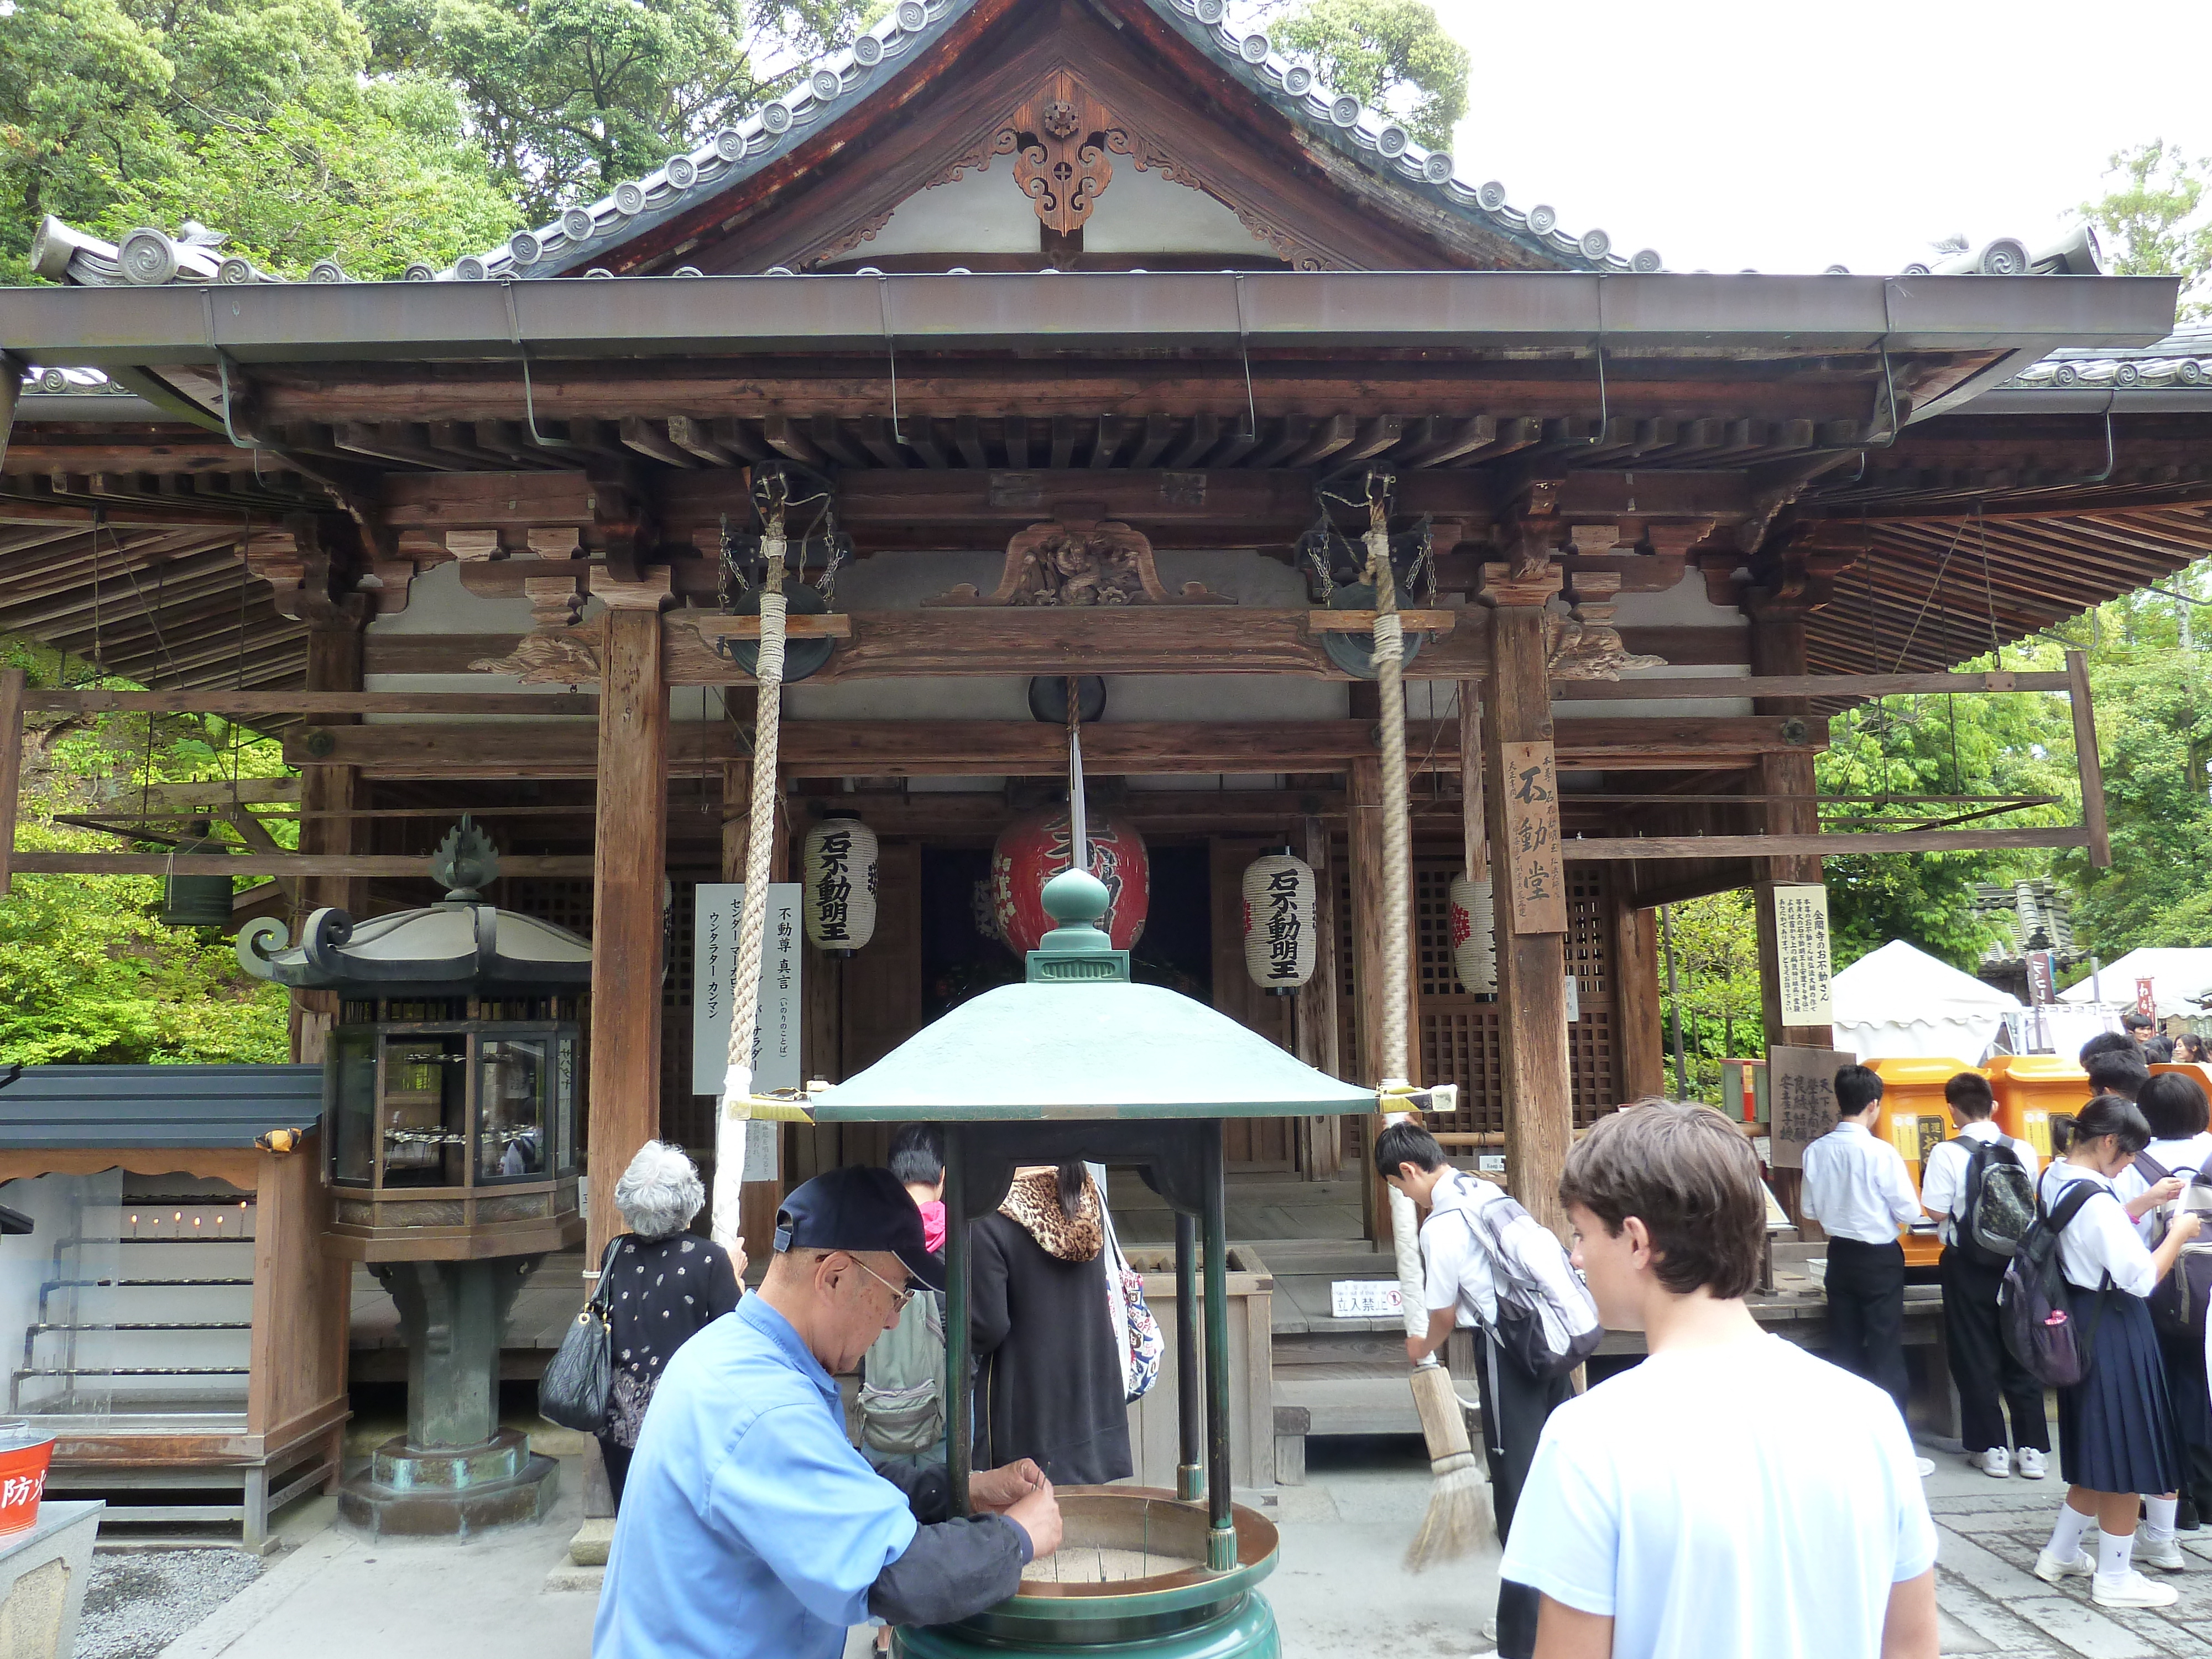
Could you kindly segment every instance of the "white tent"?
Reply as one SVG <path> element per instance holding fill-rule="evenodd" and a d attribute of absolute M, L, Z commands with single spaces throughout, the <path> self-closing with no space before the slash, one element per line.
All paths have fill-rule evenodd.
<path fill-rule="evenodd" d="M 1855 1053 L 1861 1061 L 1886 1057 L 1951 1057 L 1970 1066 L 1981 1060 L 2002 1028 L 2005 1013 L 2022 1006 L 2017 999 L 1901 941 L 1891 941 L 1833 976 L 1832 999 L 1836 1047 Z"/>
<path fill-rule="evenodd" d="M 2101 988 L 2103 1005 L 2112 1007 L 2134 1006 L 2138 979 L 2152 980 L 2154 1006 L 2159 1019 L 2197 1017 L 2205 1012 L 2197 1000 L 2212 991 L 2212 948 L 2140 948 L 2102 966 L 2094 982 L 2088 976 L 2058 994 L 2061 1000 L 2071 1004 L 2091 1004 L 2095 1000 L 2094 989 Z"/>

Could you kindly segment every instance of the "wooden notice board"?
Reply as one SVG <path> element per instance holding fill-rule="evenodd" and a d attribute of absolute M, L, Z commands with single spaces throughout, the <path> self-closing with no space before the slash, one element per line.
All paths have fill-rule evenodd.
<path fill-rule="evenodd" d="M 1516 934 L 1565 933 L 1567 929 L 1565 884 L 1559 837 L 1559 820 L 1554 750 L 1551 741 L 1504 743 L 1501 745 L 1504 792 L 1506 880 L 1510 900 L 1511 929 Z"/>
<path fill-rule="evenodd" d="M 1838 1069 L 1856 1063 L 1855 1054 L 1825 1048 L 1775 1046 L 1767 1050 L 1771 1168 L 1802 1169 L 1804 1147 L 1834 1128 L 1839 1115 L 1832 1081 Z"/>

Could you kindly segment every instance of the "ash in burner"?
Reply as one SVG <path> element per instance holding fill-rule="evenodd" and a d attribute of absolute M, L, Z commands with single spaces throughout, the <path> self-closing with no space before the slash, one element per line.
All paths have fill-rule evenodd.
<path fill-rule="evenodd" d="M 1065 1544 L 1053 1557 L 1031 1563 L 1022 1574 L 1024 1582 L 1078 1584 L 1121 1582 L 1161 1577 L 1203 1567 L 1200 1559 L 1158 1552 L 1081 1545 Z"/>

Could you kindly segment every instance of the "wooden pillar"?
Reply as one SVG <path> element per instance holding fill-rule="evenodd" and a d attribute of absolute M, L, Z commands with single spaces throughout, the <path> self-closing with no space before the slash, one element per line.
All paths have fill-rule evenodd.
<path fill-rule="evenodd" d="M 1655 910 L 1637 906 L 1633 896 L 1621 891 L 1626 881 L 1617 884 L 1613 907 L 1613 959 L 1616 1012 L 1616 1037 L 1620 1092 L 1624 1101 L 1668 1093 L 1664 1033 L 1660 992 L 1658 924 Z"/>
<path fill-rule="evenodd" d="M 1508 1188 L 1522 1205 L 1556 1231 L 1565 1226 L 1556 1190 L 1573 1133 L 1565 982 L 1565 899 L 1553 749 L 1546 600 L 1559 589 L 1559 572 L 1547 562 L 1530 573 L 1515 576 L 1506 565 L 1485 565 L 1481 599 L 1491 606 L 1491 667 L 1484 684 L 1484 788 L 1495 898 Z"/>
<path fill-rule="evenodd" d="M 1773 892 L 1778 884 L 1818 884 L 1822 880 L 1822 860 L 1819 854 L 1797 854 L 1755 860 L 1753 892 L 1758 933 L 1762 1015 L 1767 1043 L 1826 1048 L 1832 1043 L 1832 1026 L 1786 1026 L 1783 1024 Z M 1814 753 L 1810 749 L 1762 755 L 1753 774 L 1754 792 L 1765 797 L 1787 796 L 1797 799 L 1763 800 L 1755 816 L 1768 834 L 1811 834 L 1818 831 Z M 1754 609 L 1749 641 L 1753 675 L 1802 675 L 1808 672 L 1803 610 L 1768 607 Z M 1809 701 L 1794 698 L 1761 698 L 1753 702 L 1758 714 L 1805 717 L 1810 714 Z"/>
<path fill-rule="evenodd" d="M 1306 817 L 1300 823 L 1300 855 L 1316 874 L 1317 951 L 1315 973 L 1296 1000 L 1297 1054 L 1300 1060 L 1332 1076 L 1342 1076 L 1335 872 L 1328 825 L 1319 817 Z M 1342 1141 L 1341 1121 L 1334 1116 L 1305 1119 L 1301 1138 L 1301 1170 L 1309 1180 L 1334 1180 L 1340 1169 Z"/>
<path fill-rule="evenodd" d="M 8 895 L 19 805 L 20 775 L 23 732 L 22 706 L 26 684 L 26 672 L 20 668 L 0 669 L 0 898 Z M 0 355 L 0 379 L 13 373 L 8 360 Z M 9 408 L 13 408 L 11 380 Z M 0 439 L 4 439 L 4 428 L 0 428 Z"/>
<path fill-rule="evenodd" d="M 300 851 L 317 854 L 358 854 L 367 850 L 367 828 L 365 789 L 357 767 L 317 765 L 301 769 Z M 311 691 L 361 691 L 363 684 L 363 630 L 359 614 L 339 610 L 313 628 L 308 635 L 306 689 Z M 289 1020 L 293 1055 L 296 1063 L 321 1063 L 327 1034 L 339 1012 L 338 998 L 331 992 L 294 992 Z M 367 882 L 354 877 L 309 876 L 300 880 L 297 901 L 300 921 L 319 908 L 335 908 L 361 920 L 368 902 Z M 321 724 L 334 726 L 360 724 L 358 714 L 331 714 L 318 717 Z"/>
<path fill-rule="evenodd" d="M 614 1184 L 640 1146 L 659 1133 L 663 905 L 667 821 L 666 763 L 669 707 L 661 659 L 662 623 L 657 609 L 649 606 L 612 608 L 606 616 L 597 760 L 589 1108 L 590 1225 L 586 1263 L 593 1264 L 620 1224 L 612 1202 Z"/>

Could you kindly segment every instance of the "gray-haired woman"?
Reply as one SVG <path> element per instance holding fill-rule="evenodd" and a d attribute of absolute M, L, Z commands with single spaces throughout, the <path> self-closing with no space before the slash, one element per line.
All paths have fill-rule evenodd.
<path fill-rule="evenodd" d="M 659 1140 L 644 1144 L 615 1186 L 614 1200 L 629 1231 L 614 1239 L 605 1272 L 613 1366 L 606 1423 L 597 1435 L 613 1496 L 619 1506 L 629 1465 L 653 1389 L 676 1350 L 695 1333 L 738 1304 L 746 1257 L 740 1247 L 734 1260 L 720 1246 L 685 1231 L 705 1201 L 698 1170 L 681 1149 Z"/>

